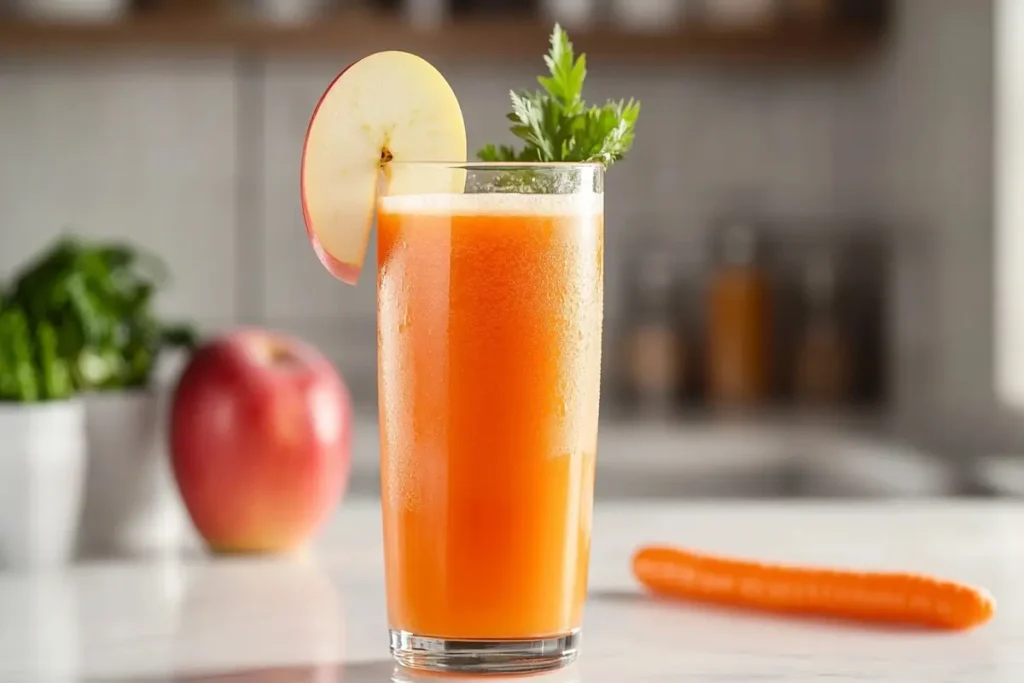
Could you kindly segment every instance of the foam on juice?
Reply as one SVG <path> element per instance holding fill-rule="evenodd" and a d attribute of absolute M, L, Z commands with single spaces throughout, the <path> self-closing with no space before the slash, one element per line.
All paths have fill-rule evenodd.
<path fill-rule="evenodd" d="M 590 215 L 603 213 L 603 193 L 550 194 L 483 193 L 473 194 L 439 193 L 385 196 L 380 199 L 380 210 L 390 214 L 485 216 L 517 216 Z"/>

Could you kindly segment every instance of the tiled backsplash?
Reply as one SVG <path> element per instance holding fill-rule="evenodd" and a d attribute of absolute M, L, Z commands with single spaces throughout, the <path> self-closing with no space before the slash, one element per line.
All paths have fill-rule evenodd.
<path fill-rule="evenodd" d="M 233 124 L 236 104 L 232 64 L 225 62 L 142 61 L 97 59 L 0 61 L 0 275 L 4 275 L 62 231 L 129 238 L 165 257 L 176 275 L 174 290 L 164 303 L 169 310 L 212 322 L 232 321 L 236 315 L 238 295 L 234 275 L 240 264 L 235 249 L 238 142 Z"/>
<path fill-rule="evenodd" d="M 897 270 L 895 353 L 897 398 L 909 409 L 925 405 L 925 397 L 938 396 L 936 410 L 955 410 L 962 400 L 991 406 L 991 332 L 979 324 L 963 325 L 958 310 L 990 312 L 991 178 L 991 7 L 989 1 L 904 0 L 893 43 L 877 61 L 849 70 L 796 73 L 727 71 L 706 67 L 629 67 L 593 61 L 587 99 L 636 95 L 644 105 L 633 155 L 612 170 L 607 187 L 607 320 L 613 327 L 621 309 L 617 255 L 634 236 L 654 232 L 680 244 L 740 200 L 769 216 L 805 220 L 866 217 L 886 223 L 905 245 Z M 309 114 L 325 84 L 352 55 L 314 61 L 104 57 L 76 59 L 0 57 L 0 276 L 64 228 L 94 235 L 129 237 L 165 256 L 177 278 L 163 304 L 168 311 L 216 327 L 239 323 L 266 324 L 299 332 L 335 356 L 358 392 L 371 391 L 375 341 L 372 279 L 353 289 L 340 286 L 318 265 L 302 229 L 297 183 L 300 148 Z M 500 67 L 438 61 L 463 104 L 472 147 L 506 136 L 507 88 L 532 87 L 541 62 Z"/>

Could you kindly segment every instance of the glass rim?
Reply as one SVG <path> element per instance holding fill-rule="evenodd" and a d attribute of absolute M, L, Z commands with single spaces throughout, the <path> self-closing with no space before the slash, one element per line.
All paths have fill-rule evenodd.
<path fill-rule="evenodd" d="M 476 161 L 406 161 L 390 160 L 387 165 L 411 167 L 425 167 L 434 166 L 467 170 L 497 170 L 512 169 L 521 170 L 535 168 L 539 169 L 566 170 L 579 169 L 604 170 L 604 165 L 599 162 L 567 162 L 563 161 L 551 162 L 536 162 L 526 161 L 504 162 Z"/>

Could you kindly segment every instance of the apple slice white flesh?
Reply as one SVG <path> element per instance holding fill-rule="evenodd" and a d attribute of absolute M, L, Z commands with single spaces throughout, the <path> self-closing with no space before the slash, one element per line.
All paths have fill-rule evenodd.
<path fill-rule="evenodd" d="M 386 178 L 390 161 L 465 162 L 467 151 L 465 125 L 459 104 L 452 89 L 437 69 L 421 58 L 398 50 L 375 53 L 348 66 L 327 88 L 312 115 L 304 144 L 301 172 L 301 197 L 306 230 L 320 261 L 335 277 L 349 284 L 356 284 L 364 261 L 375 212 L 382 169 Z M 406 173 L 392 179 L 394 190 L 403 193 L 462 192 L 463 174 L 434 172 Z"/>

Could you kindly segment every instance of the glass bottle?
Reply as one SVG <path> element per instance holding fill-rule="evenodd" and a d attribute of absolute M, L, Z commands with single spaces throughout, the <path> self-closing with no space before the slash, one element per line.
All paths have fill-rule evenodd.
<path fill-rule="evenodd" d="M 707 312 L 707 387 L 711 404 L 723 407 L 751 407 L 763 403 L 768 396 L 770 380 L 770 295 L 768 274 L 761 261 L 761 245 L 756 229 L 746 221 L 739 220 L 727 223 L 715 235 L 716 262 L 709 284 Z"/>
<path fill-rule="evenodd" d="M 795 386 L 798 400 L 805 405 L 817 408 L 832 407 L 843 402 L 848 394 L 850 378 L 850 350 L 849 341 L 843 330 L 837 303 L 836 269 L 832 255 L 828 253 L 814 254 L 807 264 L 803 277 L 803 306 L 804 322 L 798 339 L 795 366 L 796 373 Z"/>
<path fill-rule="evenodd" d="M 685 353 L 679 328 L 676 283 L 676 262 L 671 252 L 663 248 L 641 249 L 634 257 L 627 287 L 627 315 L 623 354 L 623 368 L 629 401 L 641 414 L 652 417 L 664 417 L 674 409 L 679 393 L 680 379 Z"/>

